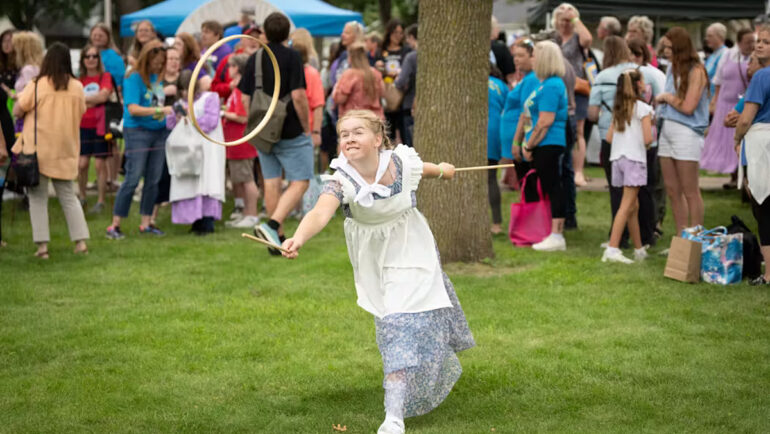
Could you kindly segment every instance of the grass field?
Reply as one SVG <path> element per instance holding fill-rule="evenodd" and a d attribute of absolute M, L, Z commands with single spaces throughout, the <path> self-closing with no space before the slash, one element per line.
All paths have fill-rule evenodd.
<path fill-rule="evenodd" d="M 167 207 L 161 219 L 166 238 L 139 237 L 136 203 L 124 228 L 128 238 L 117 242 L 104 239 L 109 213 L 90 219 L 90 256 L 73 256 L 60 207 L 51 201 L 52 240 L 50 261 L 35 260 L 27 213 L 6 202 L 3 212 L 3 234 L 9 244 L 0 253 L 0 432 L 199 432 L 332 433 L 332 423 L 346 425 L 348 433 L 375 432 L 383 416 L 380 360 L 371 316 L 357 307 L 340 217 L 304 248 L 297 262 L 268 256 L 262 247 L 239 238 L 239 232 L 218 226 L 216 235 L 200 238 L 187 234 L 188 227 L 171 226 Z M 568 251 L 549 254 L 514 248 L 503 238 L 494 239 L 496 256 L 489 264 L 451 264 L 445 268 L 454 282 L 478 346 L 459 355 L 465 372 L 446 401 L 429 415 L 407 420 L 408 433 L 556 432 L 769 432 L 770 428 L 770 294 L 767 287 L 690 285 L 667 280 L 662 275 L 665 258 L 656 254 L 640 266 L 608 265 L 599 261 L 609 222 L 607 193 L 579 193 L 579 231 L 567 233 Z M 706 192 L 706 226 L 724 224 L 736 213 L 755 229 L 750 212 L 732 193 Z M 506 192 L 504 209 L 518 195 Z M 674 230 L 668 216 L 667 236 Z"/>

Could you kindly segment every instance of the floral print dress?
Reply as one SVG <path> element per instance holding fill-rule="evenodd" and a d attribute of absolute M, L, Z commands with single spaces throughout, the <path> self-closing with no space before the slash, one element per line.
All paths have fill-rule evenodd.
<path fill-rule="evenodd" d="M 443 402 L 463 371 L 455 353 L 476 346 L 451 281 L 441 268 L 435 241 L 425 219 L 416 208 L 416 192 L 423 169 L 423 162 L 412 148 L 400 144 L 390 156 L 396 169 L 395 181 L 389 186 L 390 196 L 384 197 L 373 192 L 374 205 L 365 208 L 353 201 L 361 187 L 356 177 L 340 169 L 326 180 L 322 194 L 331 194 L 340 201 L 345 215 L 345 234 L 361 307 L 374 314 L 377 344 L 383 360 L 386 411 L 393 405 L 401 406 L 404 417 L 423 415 Z M 401 385 L 398 402 L 389 402 L 388 387 L 393 378 L 398 378 Z"/>

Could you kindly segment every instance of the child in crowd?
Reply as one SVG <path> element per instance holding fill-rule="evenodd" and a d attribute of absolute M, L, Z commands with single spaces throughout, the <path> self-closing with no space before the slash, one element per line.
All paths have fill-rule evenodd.
<path fill-rule="evenodd" d="M 236 146 L 230 146 L 226 148 L 227 164 L 235 198 L 235 207 L 230 219 L 225 225 L 229 227 L 246 228 L 252 228 L 260 222 L 257 216 L 257 203 L 259 192 L 254 177 L 254 160 L 257 156 L 257 151 L 255 147 L 247 142 Z M 242 94 L 235 85 L 226 101 L 222 120 L 225 141 L 233 141 L 243 137 L 247 122 L 247 111 L 241 100 Z M 228 56 L 228 72 L 230 79 L 239 82 L 245 68 L 248 56 L 244 54 Z"/>
<path fill-rule="evenodd" d="M 452 179 L 455 167 L 447 163 L 424 163 L 412 148 L 401 144 L 392 151 L 385 124 L 379 115 L 367 110 L 350 110 L 340 120 L 337 127 L 342 155 L 330 164 L 336 171 L 334 175 L 325 177 L 326 183 L 316 206 L 303 219 L 294 235 L 283 243 L 288 258 L 296 258 L 301 247 L 328 224 L 338 207 L 342 206 L 346 218 L 344 227 L 360 307 L 375 315 L 376 339 L 383 361 L 386 417 L 377 434 L 404 433 L 404 418 L 428 413 L 443 401 L 461 374 L 462 369 L 455 353 L 470 348 L 475 344 L 451 282 L 441 268 L 435 241 L 425 218 L 416 208 L 416 190 L 422 177 Z"/>
<path fill-rule="evenodd" d="M 638 70 L 627 70 L 619 75 L 613 110 L 613 119 L 607 134 L 607 141 L 611 143 L 610 159 L 612 166 L 612 186 L 624 188 L 621 203 L 612 225 L 610 241 L 602 257 L 602 262 L 634 263 L 631 259 L 625 257 L 619 247 L 626 224 L 635 247 L 634 258 L 639 262 L 647 257 L 646 249 L 642 245 L 638 217 L 638 197 L 639 189 L 647 184 L 646 149 L 653 142 L 652 129 L 653 108 L 642 101 L 645 85 L 642 75 Z"/>
<path fill-rule="evenodd" d="M 176 224 L 192 224 L 191 231 L 197 235 L 204 235 L 214 232 L 214 221 L 221 219 L 222 205 L 225 199 L 225 149 L 194 132 L 191 136 L 195 138 L 192 142 L 189 136 L 183 136 L 182 143 L 174 143 L 173 134 L 169 136 L 166 151 L 168 165 L 171 176 L 170 199 L 172 206 L 172 222 Z M 224 137 L 220 116 L 220 103 L 218 94 L 214 92 L 200 92 L 196 82 L 194 107 L 187 108 L 187 90 L 191 79 L 192 71 L 184 70 L 179 77 L 179 100 L 177 104 L 187 110 L 195 110 L 196 119 L 202 131 L 215 140 L 222 141 Z M 190 122 L 177 108 L 176 112 L 166 116 L 167 128 L 174 129 L 179 122 Z"/>

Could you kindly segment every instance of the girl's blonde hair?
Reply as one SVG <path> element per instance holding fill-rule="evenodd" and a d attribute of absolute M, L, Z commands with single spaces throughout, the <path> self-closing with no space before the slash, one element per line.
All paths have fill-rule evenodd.
<path fill-rule="evenodd" d="M 16 54 L 16 65 L 20 68 L 27 65 L 31 65 L 40 66 L 43 58 L 43 44 L 41 39 L 36 33 L 28 31 L 21 31 L 13 34 L 12 41 L 13 50 Z"/>
<path fill-rule="evenodd" d="M 642 99 L 641 90 L 637 83 L 642 80 L 642 75 L 638 70 L 634 69 L 624 71 L 618 78 L 615 98 L 613 108 L 613 122 L 615 131 L 620 132 L 625 131 L 626 126 L 630 124 L 634 113 L 636 101 Z"/>
<path fill-rule="evenodd" d="M 382 139 L 381 149 L 393 149 L 394 146 L 391 141 L 388 135 L 388 127 L 386 121 L 370 110 L 350 110 L 343 115 L 339 120 L 337 124 L 337 132 L 339 137 L 341 123 L 349 118 L 354 118 L 362 120 L 368 129 L 376 135 L 380 135 Z"/>
<path fill-rule="evenodd" d="M 292 33 L 291 38 L 293 48 L 299 52 L 303 60 L 303 64 L 307 64 L 313 59 L 318 60 L 318 55 L 314 47 L 312 36 L 308 30 L 304 28 L 298 28 Z"/>
<path fill-rule="evenodd" d="M 348 49 L 349 60 L 351 68 L 361 71 L 363 75 L 363 88 L 366 95 L 373 101 L 376 97 L 376 87 L 375 78 L 368 60 L 366 48 L 362 42 L 353 42 Z"/>
<path fill-rule="evenodd" d="M 561 50 L 558 45 L 551 41 L 540 41 L 535 46 L 535 63 L 533 68 L 538 79 L 544 80 L 552 76 L 564 77 L 565 73 L 565 69 L 563 56 Z"/>

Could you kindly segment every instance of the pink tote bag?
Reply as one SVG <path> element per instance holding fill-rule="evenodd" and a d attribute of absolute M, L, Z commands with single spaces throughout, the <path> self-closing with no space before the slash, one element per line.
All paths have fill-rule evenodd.
<path fill-rule="evenodd" d="M 509 229 L 509 237 L 512 243 L 517 246 L 529 246 L 539 242 L 546 238 L 551 232 L 551 211 L 549 199 L 544 197 L 539 178 L 537 180 L 537 189 L 539 201 L 535 202 L 526 202 L 525 195 L 526 182 L 532 174 L 537 173 L 533 168 L 522 179 L 520 185 L 521 198 L 519 203 L 515 203 L 511 204 L 511 215 Z"/>

